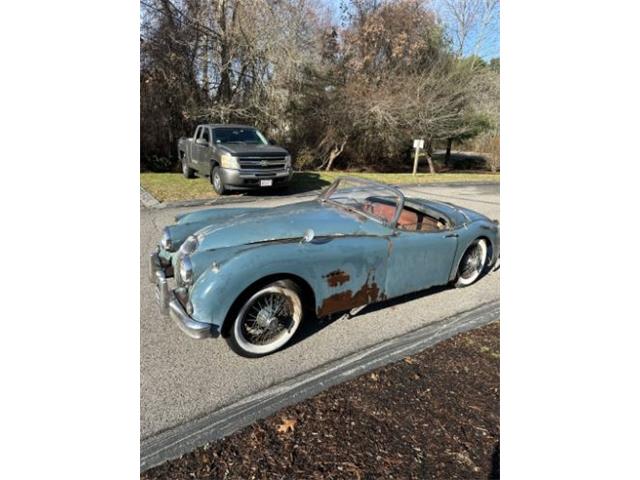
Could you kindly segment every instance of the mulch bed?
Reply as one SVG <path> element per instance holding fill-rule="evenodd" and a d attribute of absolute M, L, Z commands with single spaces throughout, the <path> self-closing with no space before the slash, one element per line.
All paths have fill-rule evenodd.
<path fill-rule="evenodd" d="M 499 322 L 459 335 L 425 351 L 332 388 L 312 398 L 283 410 L 209 446 L 144 472 L 140 479 L 382 479 L 476 479 L 499 478 Z"/>

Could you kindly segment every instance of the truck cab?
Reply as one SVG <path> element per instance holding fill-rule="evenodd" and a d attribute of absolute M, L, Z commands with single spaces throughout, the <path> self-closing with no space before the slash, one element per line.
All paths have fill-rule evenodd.
<path fill-rule="evenodd" d="M 255 127 L 236 124 L 204 124 L 198 126 L 192 138 L 184 137 L 178 141 L 178 153 L 184 176 L 191 179 L 195 175 L 209 177 L 215 191 L 220 195 L 232 190 L 243 190 L 287 186 L 293 174 L 290 153 L 282 147 L 273 144 Z"/>

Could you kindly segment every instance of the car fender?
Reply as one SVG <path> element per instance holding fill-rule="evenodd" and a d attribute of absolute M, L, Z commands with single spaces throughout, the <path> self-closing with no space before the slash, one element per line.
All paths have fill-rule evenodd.
<path fill-rule="evenodd" d="M 280 276 L 299 277 L 307 283 L 314 295 L 314 309 L 317 315 L 321 316 L 386 299 L 384 289 L 389 240 L 385 237 L 371 236 L 345 236 L 339 237 L 317 238 L 308 243 L 301 243 L 299 239 L 275 241 L 222 249 L 211 255 L 212 267 L 202 272 L 191 289 L 189 295 L 193 311 L 193 317 L 196 321 L 215 324 L 221 328 L 236 299 L 248 288 L 265 277 Z M 364 250 L 368 255 L 361 255 Z"/>
<path fill-rule="evenodd" d="M 458 228 L 456 232 L 458 235 L 458 245 L 449 277 L 450 282 L 455 280 L 462 257 L 473 241 L 479 238 L 485 238 L 489 241 L 491 252 L 490 264 L 494 264 L 499 255 L 499 229 L 498 225 L 488 220 L 481 219 L 470 223 Z"/>

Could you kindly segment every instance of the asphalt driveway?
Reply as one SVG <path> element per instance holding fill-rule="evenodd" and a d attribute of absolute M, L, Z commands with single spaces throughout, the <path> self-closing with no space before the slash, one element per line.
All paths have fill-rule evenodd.
<path fill-rule="evenodd" d="M 178 208 L 141 208 L 141 366 L 141 439 L 146 439 L 158 433 L 210 413 L 241 399 L 334 360 L 344 357 L 381 342 L 499 298 L 499 270 L 488 274 L 473 286 L 463 289 L 435 289 L 383 304 L 369 307 L 352 319 L 303 326 L 295 342 L 283 351 L 261 359 L 245 359 L 233 353 L 223 339 L 193 340 L 182 334 L 170 320 L 160 314 L 155 303 L 154 289 L 147 279 L 147 256 L 156 244 L 165 225 L 173 223 L 174 215 L 207 207 L 182 207 Z M 446 201 L 474 209 L 493 218 L 499 218 L 499 189 L 498 185 L 450 186 L 429 185 L 402 188 L 406 196 L 419 196 Z M 282 197 L 257 201 L 250 206 L 268 207 L 307 199 Z"/>

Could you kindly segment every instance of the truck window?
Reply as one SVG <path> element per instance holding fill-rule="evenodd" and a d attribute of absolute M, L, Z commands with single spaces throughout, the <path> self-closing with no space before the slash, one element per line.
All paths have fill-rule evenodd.
<path fill-rule="evenodd" d="M 269 144 L 267 140 L 258 130 L 251 128 L 220 127 L 215 129 L 215 133 L 216 143 L 239 143 L 261 145 Z"/>
<path fill-rule="evenodd" d="M 202 138 L 204 138 L 207 142 L 208 144 L 210 141 L 209 128 L 203 128 L 203 133 Z"/>
<path fill-rule="evenodd" d="M 202 127 L 198 126 L 195 133 L 195 138 L 197 139 L 201 138 L 202 131 Z"/>

